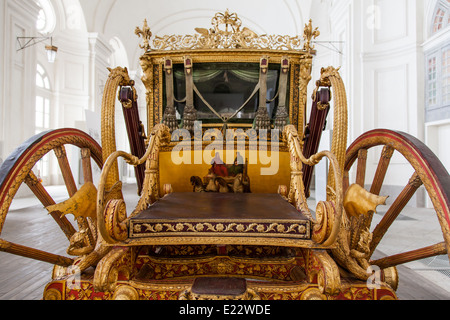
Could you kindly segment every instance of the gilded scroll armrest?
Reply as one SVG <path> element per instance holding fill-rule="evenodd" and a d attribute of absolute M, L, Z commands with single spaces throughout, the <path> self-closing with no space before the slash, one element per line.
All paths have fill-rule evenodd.
<path fill-rule="evenodd" d="M 284 135 L 288 143 L 291 156 L 291 183 L 289 197 L 289 201 L 299 210 L 308 215 L 314 224 L 312 240 L 326 247 L 332 246 L 337 240 L 341 225 L 341 221 L 343 209 L 343 200 L 342 177 L 338 162 L 334 154 L 328 151 L 324 151 L 317 153 L 307 160 L 304 156 L 301 149 L 298 133 L 294 126 L 290 125 L 285 127 Z M 317 205 L 316 214 L 316 219 L 313 218 L 308 208 L 302 178 L 302 165 L 305 164 L 311 166 L 315 166 L 325 157 L 329 159 L 332 170 L 335 190 L 327 190 L 327 193 L 331 195 L 328 202 L 321 202 Z"/>
<path fill-rule="evenodd" d="M 97 215 L 98 229 L 101 235 L 106 242 L 112 244 L 125 240 L 127 236 L 127 228 L 128 220 L 126 212 L 125 202 L 121 199 L 114 199 L 106 188 L 106 184 L 109 172 L 112 169 L 118 158 L 124 158 L 128 165 L 137 166 L 146 163 L 146 168 L 142 194 L 140 199 L 134 212 L 138 212 L 143 210 L 153 203 L 158 200 L 159 196 L 158 175 L 159 177 L 159 151 L 161 144 L 170 141 L 170 130 L 164 125 L 157 125 L 152 131 L 149 144 L 145 154 L 141 159 L 128 153 L 121 151 L 116 151 L 110 155 L 104 164 L 99 184 L 97 198 Z"/>

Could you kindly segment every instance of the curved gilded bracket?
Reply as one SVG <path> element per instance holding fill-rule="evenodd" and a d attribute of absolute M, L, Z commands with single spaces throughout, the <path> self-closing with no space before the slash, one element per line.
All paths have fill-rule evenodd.
<path fill-rule="evenodd" d="M 107 159 L 110 155 L 116 151 L 115 128 L 115 105 L 117 98 L 117 91 L 120 86 L 125 86 L 130 85 L 131 82 L 127 68 L 118 67 L 114 69 L 107 68 L 110 72 L 105 87 L 102 99 L 101 120 L 101 135 L 103 159 Z M 118 190 L 119 173 L 117 161 L 112 164 L 113 170 L 109 171 L 108 177 L 106 183 L 107 191 L 114 191 L 112 197 L 121 197 L 121 190 Z"/>
<path fill-rule="evenodd" d="M 296 206 L 296 208 L 310 217 L 314 224 L 313 237 L 313 241 L 322 245 L 325 247 L 332 246 L 335 242 L 338 236 L 341 224 L 341 220 L 343 209 L 343 200 L 342 177 L 338 162 L 334 154 L 328 151 L 323 151 L 314 155 L 308 159 L 305 158 L 301 150 L 300 140 L 297 131 L 294 126 L 290 125 L 285 127 L 284 134 L 288 143 L 291 156 L 291 183 L 289 197 L 289 201 Z M 311 166 L 315 166 L 325 157 L 329 159 L 333 173 L 332 179 L 335 183 L 334 200 L 319 203 L 316 212 L 317 220 L 313 219 L 308 208 L 302 178 L 302 163 Z"/>
<path fill-rule="evenodd" d="M 170 141 L 170 131 L 168 127 L 162 124 L 155 126 L 150 137 L 150 142 L 145 154 L 141 159 L 128 153 L 121 151 L 116 151 L 109 156 L 104 165 L 99 184 L 97 199 L 97 219 L 99 232 L 105 241 L 110 244 L 113 244 L 126 239 L 126 230 L 125 226 L 127 223 L 125 202 L 117 202 L 117 199 L 109 199 L 105 196 L 107 191 L 107 182 L 110 171 L 114 168 L 114 165 L 119 157 L 123 157 L 129 165 L 138 166 L 146 163 L 145 179 L 143 185 L 142 195 L 134 212 L 142 211 L 159 198 L 158 177 L 158 165 L 159 151 L 161 143 Z"/>
<path fill-rule="evenodd" d="M 346 92 L 344 83 L 339 73 L 339 68 L 335 68 L 331 66 L 321 70 L 321 77 L 318 84 L 332 87 L 333 91 L 334 118 L 332 142 L 331 145 L 331 151 L 335 156 L 337 161 L 338 167 L 334 167 L 330 168 L 330 173 L 328 181 L 328 187 L 332 190 L 337 187 L 336 182 L 337 181 L 341 184 L 341 180 L 335 180 L 332 173 L 335 170 L 339 170 L 341 176 L 343 176 L 346 157 L 348 130 L 348 110 Z M 329 201 L 334 199 L 334 195 L 327 192 Z"/>

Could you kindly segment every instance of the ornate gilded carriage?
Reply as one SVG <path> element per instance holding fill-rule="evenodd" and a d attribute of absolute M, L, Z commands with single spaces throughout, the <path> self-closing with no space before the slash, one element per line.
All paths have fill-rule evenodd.
<path fill-rule="evenodd" d="M 102 148 L 83 132 L 71 129 L 56 130 L 33 138 L 16 151 L 2 167 L 0 174 L 1 228 L 5 220 L 11 201 L 22 182 L 26 183 L 56 221 L 69 240 L 68 258 L 0 240 L 0 250 L 55 264 L 53 279 L 45 288 L 44 299 L 122 299 L 175 300 L 228 299 L 254 300 L 361 299 L 396 299 L 398 276 L 395 266 L 414 260 L 447 253 L 450 245 L 449 218 L 449 176 L 440 162 L 422 143 L 406 134 L 384 130 L 376 130 L 365 134 L 347 149 L 347 104 L 344 86 L 337 69 L 330 67 L 323 70 L 312 96 L 313 105 L 307 118 L 307 87 L 310 82 L 314 49 L 311 41 L 320 34 L 309 22 L 302 37 L 257 35 L 242 25 L 237 15 L 226 12 L 214 16 L 212 29 L 196 29 L 197 35 L 153 37 L 147 23 L 135 33 L 143 38 L 141 63 L 148 111 L 147 135 L 137 113 L 137 94 L 125 68 L 112 69 L 105 88 L 102 107 Z M 423 183 L 430 196 L 443 230 L 444 242 L 411 252 L 376 260 L 371 258 L 381 238 L 414 193 Z M 370 227 L 375 209 L 387 201 L 380 194 L 385 174 L 394 150 L 403 154 L 414 169 L 414 175 L 378 226 L 372 231 Z M 71 199 L 59 204 L 54 203 L 32 171 L 34 164 L 52 149 L 56 153 Z M 128 164 L 134 166 L 140 198 L 132 212 L 128 212 L 123 197 L 117 162 L 117 158 L 124 158 Z M 326 201 L 319 202 L 314 211 L 309 208 L 308 199 L 313 167 L 326 158 L 330 165 Z M 117 92 L 122 103 L 132 154 L 116 150 L 114 123 Z M 84 185 L 78 189 L 72 176 L 64 147 L 67 143 L 81 148 Z M 365 169 L 368 149 L 381 145 L 385 147 L 370 191 L 365 190 Z M 330 107 L 331 97 L 334 101 L 334 127 L 331 151 L 319 152 L 318 145 Z M 91 158 L 103 170 L 98 187 L 93 184 Z M 350 183 L 350 172 L 355 163 L 357 181 Z M 66 214 L 73 214 L 78 226 L 73 228 Z"/>

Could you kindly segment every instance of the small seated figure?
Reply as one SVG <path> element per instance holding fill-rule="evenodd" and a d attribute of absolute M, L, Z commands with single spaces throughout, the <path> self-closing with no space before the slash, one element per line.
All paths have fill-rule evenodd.
<path fill-rule="evenodd" d="M 228 168 L 228 172 L 229 176 L 235 177 L 239 174 L 243 174 L 244 172 L 244 160 L 242 156 L 238 153 L 236 158 L 234 161 L 233 165 L 232 165 Z"/>
<path fill-rule="evenodd" d="M 202 179 L 198 177 L 191 177 L 190 181 L 193 188 L 193 192 L 216 192 L 227 193 L 231 192 L 238 193 L 250 193 L 250 182 L 245 169 L 244 158 L 238 153 L 232 165 L 225 165 L 218 152 L 215 157 L 211 162 L 211 167 L 208 171 L 208 174 Z"/>
<path fill-rule="evenodd" d="M 217 176 L 222 177 L 228 177 L 229 175 L 227 166 L 224 164 L 220 157 L 219 153 L 216 153 L 215 158 L 211 161 L 212 169 L 211 167 L 212 173 L 213 173 Z"/>

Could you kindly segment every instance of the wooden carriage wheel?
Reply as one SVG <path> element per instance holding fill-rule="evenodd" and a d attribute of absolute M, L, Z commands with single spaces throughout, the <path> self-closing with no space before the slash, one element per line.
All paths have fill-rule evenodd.
<path fill-rule="evenodd" d="M 349 170 L 356 164 L 356 179 L 355 184 L 365 187 L 367 153 L 369 149 L 379 146 L 383 146 L 382 154 L 369 191 L 373 194 L 379 195 L 391 160 L 394 152 L 399 152 L 409 163 L 415 171 L 408 183 L 389 208 L 378 225 L 374 228 L 372 240 L 370 244 L 370 257 L 393 222 L 400 214 L 419 187 L 423 184 L 434 206 L 443 234 L 444 242 L 427 247 L 386 257 L 375 261 L 369 261 L 373 265 L 377 265 L 382 269 L 434 256 L 448 254 L 450 258 L 450 177 L 446 169 L 440 161 L 427 146 L 417 139 L 405 133 L 380 129 L 365 133 L 352 144 L 347 151 L 344 175 L 344 191 L 349 187 Z M 364 224 L 370 226 L 373 217 L 361 217 Z"/>
<path fill-rule="evenodd" d="M 81 150 L 83 174 L 85 185 L 93 183 L 93 173 L 91 165 L 91 160 L 102 169 L 102 149 L 95 140 L 85 133 L 76 129 L 60 129 L 36 135 L 17 148 L 6 160 L 0 168 L 0 237 L 2 232 L 10 206 L 20 186 L 24 183 L 28 186 L 36 197 L 45 208 L 56 205 L 54 200 L 33 171 L 35 164 L 46 155 L 53 152 L 57 159 L 64 182 L 70 197 L 74 196 L 77 192 L 77 186 L 70 167 L 65 148 L 66 145 L 73 145 Z M 73 259 L 13 243 L 0 239 L 0 250 L 9 253 L 61 266 L 70 266 L 74 261 Z M 76 233 L 76 229 L 69 220 L 58 211 L 48 211 L 69 240 Z M 90 221 L 77 219 L 78 227 L 80 228 Z"/>

